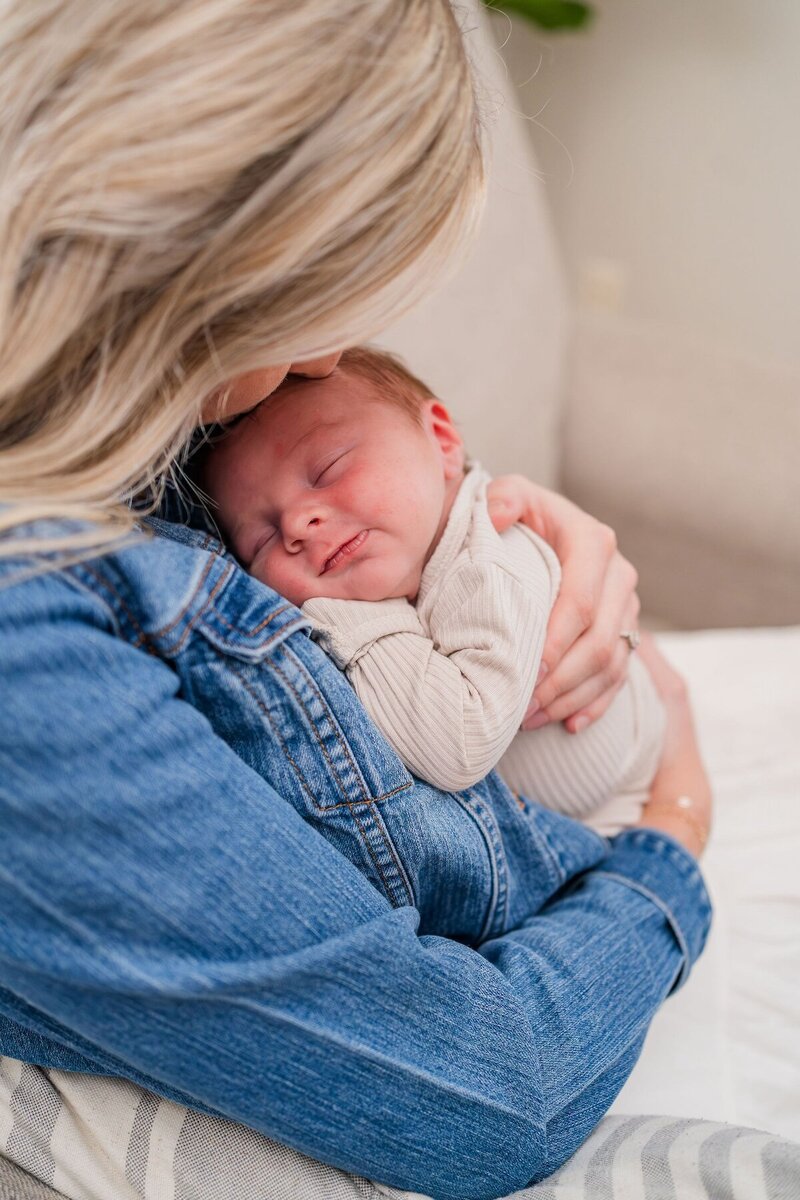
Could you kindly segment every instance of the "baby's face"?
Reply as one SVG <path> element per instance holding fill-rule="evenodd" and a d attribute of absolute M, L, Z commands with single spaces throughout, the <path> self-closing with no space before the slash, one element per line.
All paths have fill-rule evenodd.
<path fill-rule="evenodd" d="M 218 506 L 218 519 L 232 550 L 251 573 L 298 606 L 314 596 L 369 600 L 416 596 L 423 568 L 444 527 L 464 467 L 461 441 L 444 409 L 437 402 L 425 401 L 421 426 L 399 407 L 375 397 L 372 385 L 339 369 L 327 378 L 294 384 L 241 421 L 210 454 L 203 482 Z"/>

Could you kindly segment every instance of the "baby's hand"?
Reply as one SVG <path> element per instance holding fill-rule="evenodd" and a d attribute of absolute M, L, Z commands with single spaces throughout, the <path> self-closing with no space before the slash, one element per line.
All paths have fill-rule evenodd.
<path fill-rule="evenodd" d="M 630 649 L 621 632 L 636 629 L 640 605 L 635 589 L 639 578 L 632 565 L 618 551 L 614 531 L 593 518 L 565 498 L 518 475 L 496 478 L 488 489 L 489 513 L 499 533 L 520 521 L 544 538 L 554 549 L 563 569 L 560 593 L 550 617 L 539 679 L 522 727 L 529 730 L 554 721 L 564 721 L 568 732 L 578 732 L 603 714 L 626 679 Z"/>

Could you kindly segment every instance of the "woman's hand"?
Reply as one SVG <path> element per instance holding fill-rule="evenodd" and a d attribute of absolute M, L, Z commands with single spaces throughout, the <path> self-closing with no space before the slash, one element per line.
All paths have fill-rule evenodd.
<path fill-rule="evenodd" d="M 636 628 L 640 604 L 635 590 L 639 577 L 631 564 L 619 553 L 614 532 L 563 497 L 518 475 L 500 477 L 491 483 L 488 492 L 489 512 L 499 533 L 520 520 L 551 544 L 562 566 L 562 582 L 559 596 L 550 616 L 539 679 L 522 728 L 533 729 L 550 722 L 564 721 L 568 732 L 578 732 L 603 714 L 627 677 L 629 645 L 619 634 Z"/>
<path fill-rule="evenodd" d="M 650 790 L 650 797 L 638 822 L 640 826 L 660 829 L 670 834 L 698 858 L 702 852 L 710 832 L 712 820 L 712 795 L 709 781 L 701 757 L 685 682 L 662 655 L 649 635 L 643 635 L 639 652 L 649 671 L 666 709 L 667 721 L 662 759 Z"/>

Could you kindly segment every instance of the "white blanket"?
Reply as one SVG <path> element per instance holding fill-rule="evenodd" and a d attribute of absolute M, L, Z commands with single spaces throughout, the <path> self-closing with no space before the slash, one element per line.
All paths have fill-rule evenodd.
<path fill-rule="evenodd" d="M 620 1113 L 664 1113 L 751 1125 L 800 1142 L 800 628 L 661 634 L 659 644 L 688 680 L 697 715 L 700 736 L 716 797 L 715 830 L 703 865 L 715 903 L 715 919 L 708 947 L 685 988 L 665 1004 L 654 1023 L 641 1059 L 611 1112 Z"/>

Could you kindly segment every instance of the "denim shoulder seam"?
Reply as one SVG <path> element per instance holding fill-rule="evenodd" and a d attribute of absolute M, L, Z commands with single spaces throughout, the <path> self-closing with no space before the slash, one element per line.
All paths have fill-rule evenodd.
<path fill-rule="evenodd" d="M 224 617 L 216 605 L 212 605 L 215 618 L 224 626 L 240 636 L 248 638 L 257 636 L 261 632 L 277 618 L 295 606 L 285 603 L 270 612 L 268 616 L 252 629 L 244 630 L 234 625 Z"/>
<path fill-rule="evenodd" d="M 295 686 L 277 663 L 273 660 L 273 668 L 289 689 L 304 712 L 313 730 L 320 749 L 336 779 L 339 793 L 346 798 L 348 793 L 335 765 L 331 759 L 327 749 L 319 735 L 316 723 Z M 360 770 L 354 760 L 346 739 L 342 737 L 341 732 L 331 712 L 331 719 L 335 736 L 347 759 L 355 777 L 359 782 L 363 802 L 371 800 Z M 325 710 L 330 711 L 315 682 L 308 672 L 303 667 L 303 672 L 308 684 Z"/>
<path fill-rule="evenodd" d="M 243 687 L 265 717 L 276 736 L 289 763 L 295 771 L 301 784 L 318 813 L 326 813 L 342 809 L 353 809 L 368 805 L 376 805 L 414 787 L 413 781 L 403 783 L 394 788 L 374 796 L 367 794 L 362 798 L 352 799 L 347 798 L 336 804 L 324 806 L 319 805 L 314 794 L 300 768 L 291 755 L 266 705 L 238 667 L 228 663 L 228 668 L 236 675 Z M 316 734 L 316 726 L 307 709 L 303 707 Z M 339 787 L 340 795 L 348 796 L 343 784 Z M 279 672 L 286 682 L 284 673 Z M 298 701 L 302 706 L 302 701 L 299 697 Z M 341 782 L 337 775 L 337 784 Z"/>
<path fill-rule="evenodd" d="M 173 619 L 166 625 L 154 631 L 152 636 L 156 638 L 164 638 L 178 626 L 190 609 L 200 590 L 204 585 L 217 557 L 216 553 L 211 553 L 189 598 Z"/>
<path fill-rule="evenodd" d="M 117 613 L 106 597 L 97 590 L 89 587 L 87 583 L 75 574 L 74 570 L 70 568 L 61 572 L 61 576 L 66 585 L 100 606 L 107 618 L 116 636 L 121 637 L 122 633 Z"/>
<path fill-rule="evenodd" d="M 76 583 L 80 584 L 80 573 L 86 573 L 95 581 L 96 587 L 92 588 L 84 584 L 85 590 L 95 596 L 113 612 L 113 604 L 107 598 L 109 594 L 117 604 L 135 636 L 129 643 L 136 649 L 142 648 L 152 655 L 156 656 L 157 652 L 148 634 L 143 628 L 119 590 L 112 582 L 89 563 L 82 563 L 68 569 L 68 573 L 76 579 Z M 124 633 L 119 620 L 119 614 L 114 614 L 114 622 L 118 636 L 123 637 Z"/>

